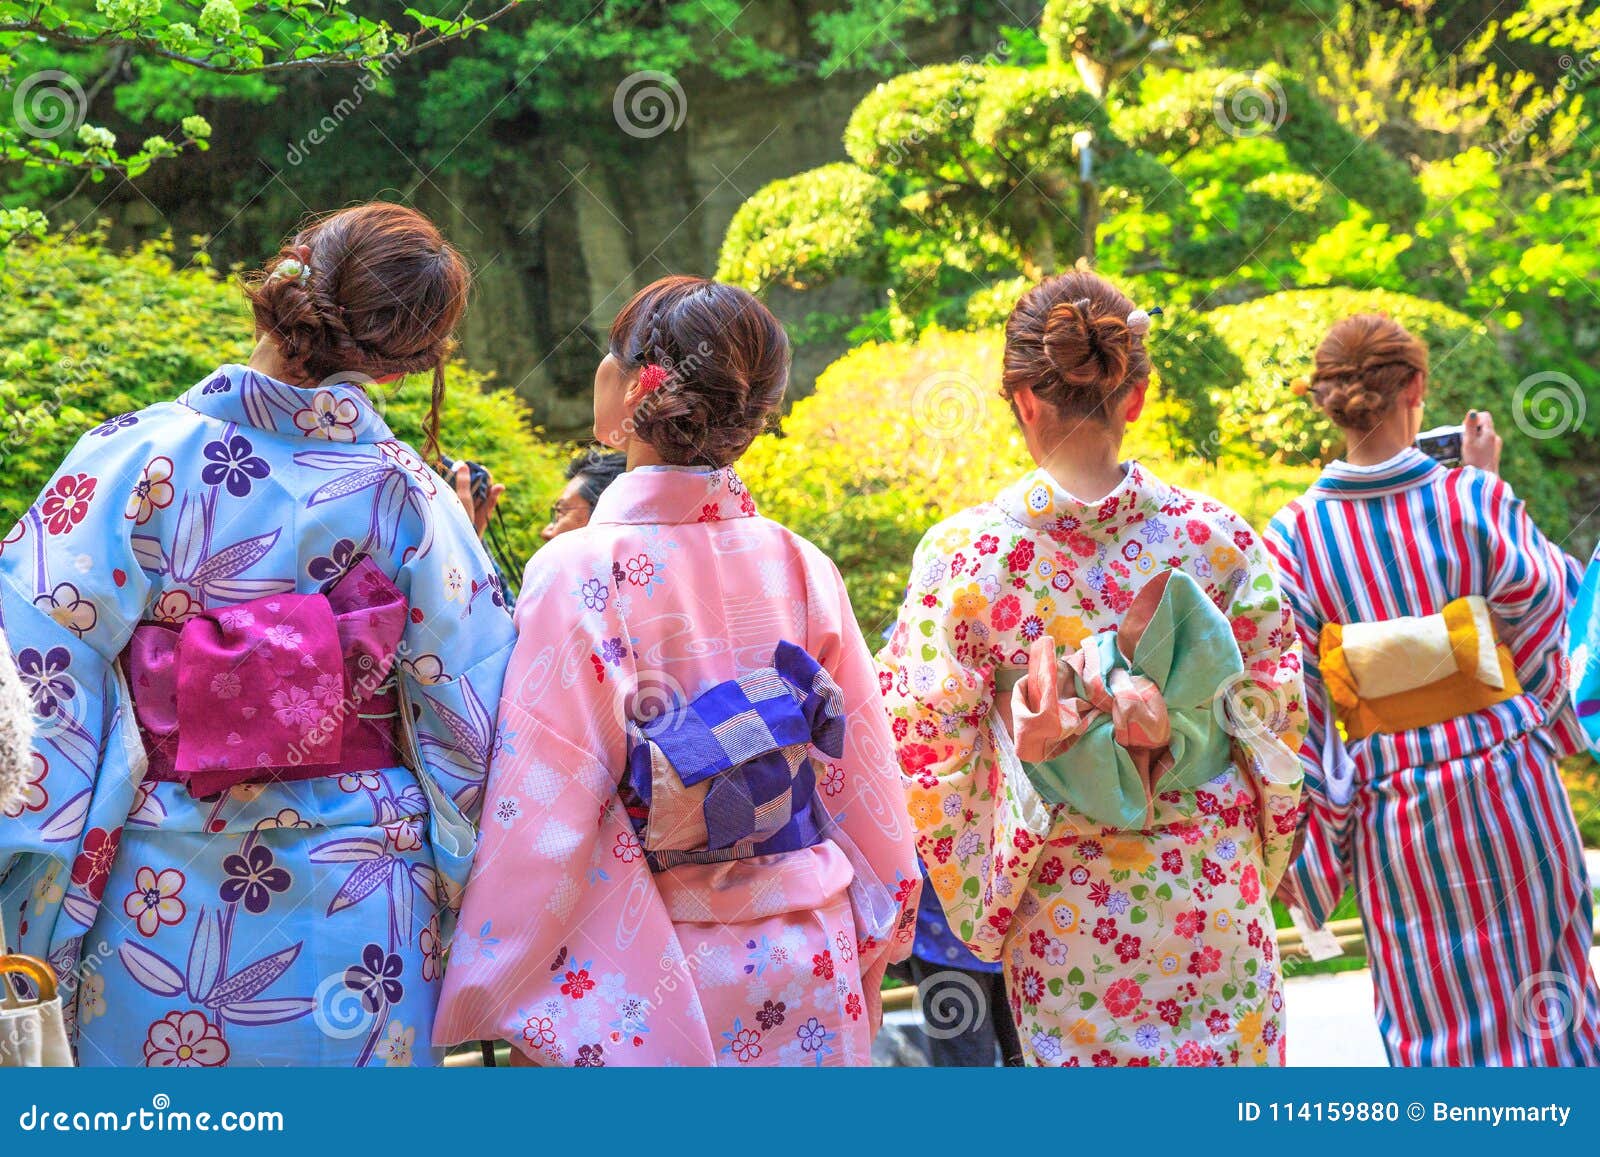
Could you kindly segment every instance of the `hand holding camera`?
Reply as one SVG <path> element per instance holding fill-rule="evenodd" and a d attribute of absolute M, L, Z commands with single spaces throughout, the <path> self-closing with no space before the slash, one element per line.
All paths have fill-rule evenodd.
<path fill-rule="evenodd" d="M 1440 427 L 1423 432 L 1416 440 L 1416 445 L 1425 454 L 1445 466 L 1473 466 L 1491 473 L 1498 473 L 1504 441 L 1495 431 L 1492 415 L 1486 411 L 1471 410 L 1461 425 Z"/>

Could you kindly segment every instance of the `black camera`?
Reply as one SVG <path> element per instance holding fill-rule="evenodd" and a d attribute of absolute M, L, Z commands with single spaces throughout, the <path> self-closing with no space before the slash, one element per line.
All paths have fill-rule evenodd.
<path fill-rule="evenodd" d="M 476 462 L 468 460 L 463 463 L 468 467 L 470 493 L 476 503 L 482 503 L 487 499 L 491 482 L 491 475 L 487 468 Z M 455 470 L 457 463 L 448 457 L 441 455 L 440 462 L 437 468 L 438 473 L 453 483 Z"/>
<path fill-rule="evenodd" d="M 1416 446 L 1420 451 L 1442 465 L 1449 466 L 1459 466 L 1462 461 L 1462 454 L 1464 427 L 1460 425 L 1438 427 L 1422 433 L 1417 437 Z"/>

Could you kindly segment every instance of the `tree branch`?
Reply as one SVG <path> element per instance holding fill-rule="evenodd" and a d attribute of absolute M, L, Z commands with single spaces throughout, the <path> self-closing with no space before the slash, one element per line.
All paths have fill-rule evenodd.
<path fill-rule="evenodd" d="M 388 52 L 351 55 L 318 54 L 299 58 L 264 62 L 256 65 L 184 54 L 165 47 L 157 40 L 144 36 L 127 36 L 132 28 L 112 29 L 90 34 L 68 32 L 45 24 L 35 18 L 0 22 L 0 35 L 32 35 L 65 47 L 78 49 L 114 45 L 221 75 L 250 75 L 280 73 L 314 68 L 319 69 L 389 67 L 426 50 L 461 39 L 482 29 L 520 4 L 522 0 L 505 0 L 501 6 L 483 17 L 450 32 L 423 32 L 405 40 L 400 48 Z"/>

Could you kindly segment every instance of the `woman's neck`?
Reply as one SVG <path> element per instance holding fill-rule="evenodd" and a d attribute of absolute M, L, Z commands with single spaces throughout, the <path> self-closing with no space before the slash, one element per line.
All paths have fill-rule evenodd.
<path fill-rule="evenodd" d="M 1379 425 L 1366 432 L 1347 431 L 1346 462 L 1356 466 L 1374 466 L 1390 460 L 1410 447 L 1413 443 L 1412 422 L 1408 413 L 1402 411 L 1391 415 Z"/>
<path fill-rule="evenodd" d="M 306 384 L 297 380 L 290 372 L 276 345 L 267 337 L 262 337 L 258 341 L 247 363 L 248 367 L 266 376 L 291 385 L 302 386 Z"/>
<path fill-rule="evenodd" d="M 626 469 L 631 470 L 637 467 L 648 466 L 658 466 L 667 464 L 653 445 L 638 439 L 631 439 L 628 443 L 626 449 Z"/>
<path fill-rule="evenodd" d="M 1122 430 L 1103 423 L 1085 421 L 1077 424 L 1069 433 L 1052 437 L 1049 443 L 1029 447 L 1037 464 L 1046 471 L 1057 484 L 1073 496 L 1088 502 L 1097 501 L 1114 491 L 1124 481 L 1125 473 L 1121 463 Z"/>

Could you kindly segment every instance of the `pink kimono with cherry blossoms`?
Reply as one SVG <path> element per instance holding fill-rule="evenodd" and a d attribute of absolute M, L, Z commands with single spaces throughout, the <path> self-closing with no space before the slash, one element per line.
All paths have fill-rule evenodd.
<path fill-rule="evenodd" d="M 761 517 L 736 473 L 660 467 L 631 469 L 604 493 L 587 528 L 556 539 L 529 563 L 515 617 L 519 633 L 501 706 L 499 742 L 485 801 L 485 825 L 436 1024 L 436 1042 L 505 1038 L 541 1065 L 864 1065 L 880 1018 L 878 988 L 887 964 L 910 950 L 919 880 L 893 746 L 872 663 L 836 567 L 807 541 Z"/>

